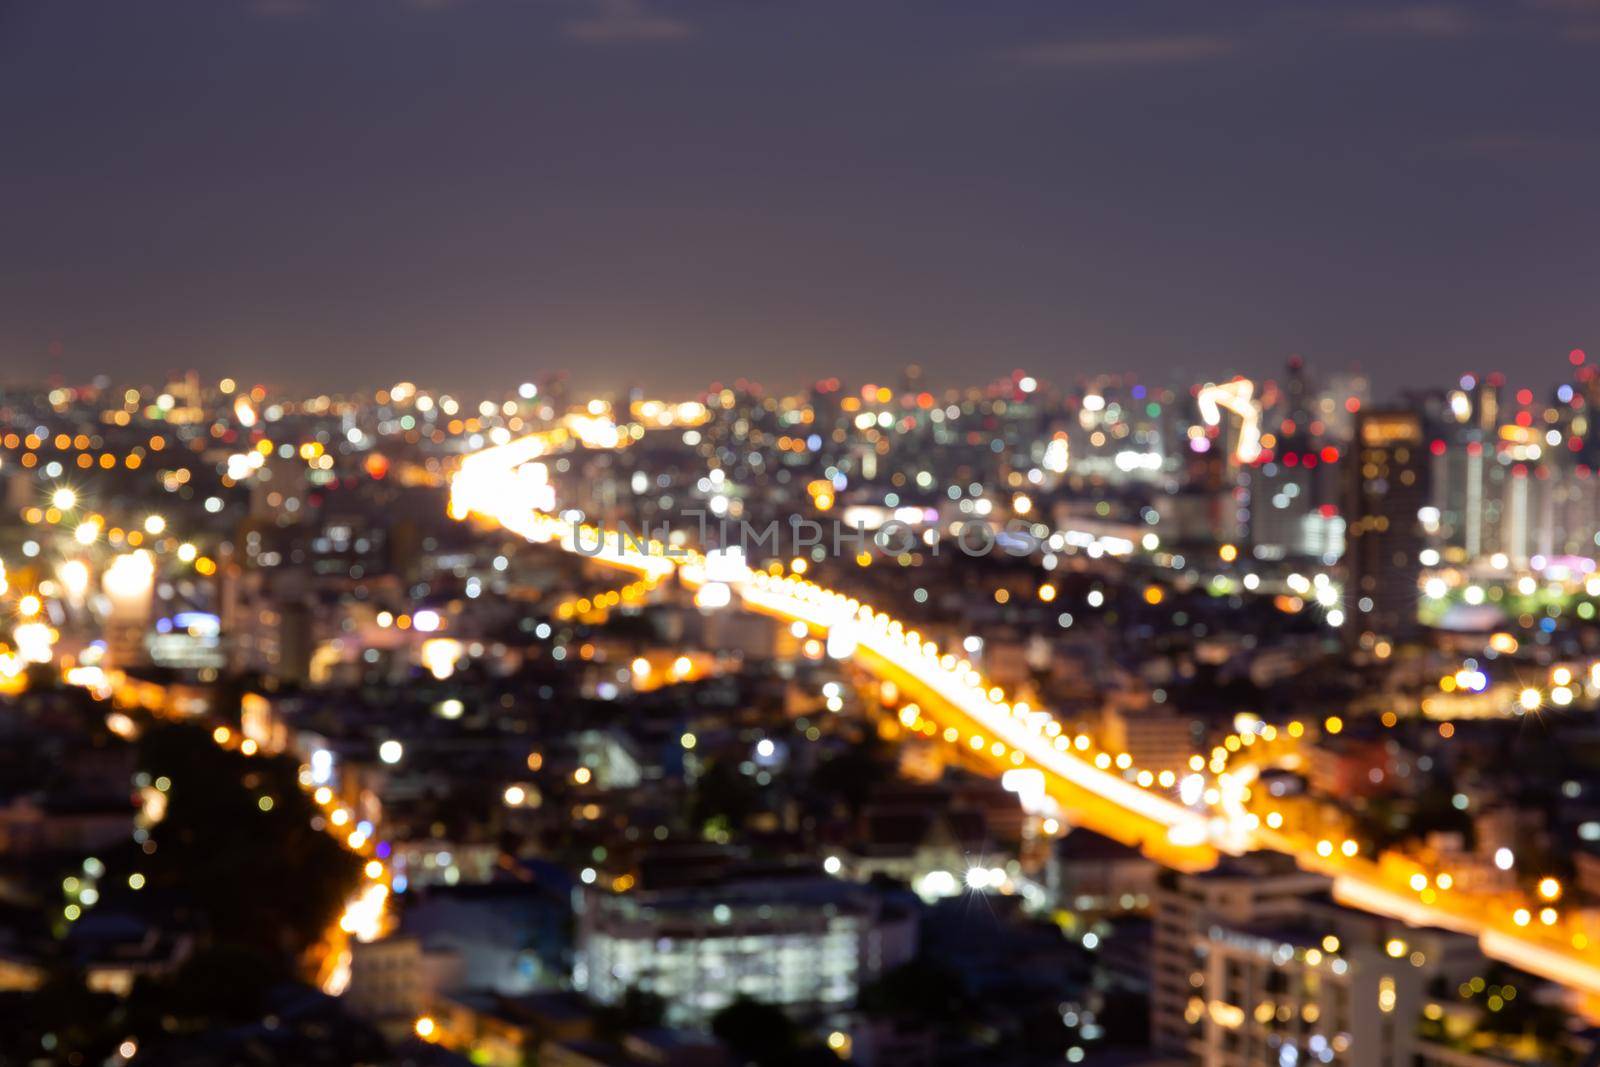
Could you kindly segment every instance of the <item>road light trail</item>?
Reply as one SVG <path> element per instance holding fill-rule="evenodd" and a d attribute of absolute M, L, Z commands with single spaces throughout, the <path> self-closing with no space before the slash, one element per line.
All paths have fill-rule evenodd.
<path fill-rule="evenodd" d="M 1371 865 L 1322 856 L 1306 843 L 1260 826 L 1232 794 L 1205 810 L 1189 807 L 1154 789 L 1145 788 L 1078 755 L 1048 713 L 1006 701 L 967 661 L 939 650 L 899 622 L 846 595 L 794 576 L 776 577 L 725 557 L 712 560 L 692 549 L 653 540 L 635 547 L 594 527 L 568 523 L 535 507 L 517 468 L 562 448 L 570 436 L 559 428 L 486 449 L 466 458 L 451 484 L 450 513 L 458 519 L 476 515 L 535 542 L 553 544 L 599 562 L 658 579 L 674 573 L 690 588 L 724 585 L 748 609 L 800 624 L 828 636 L 832 652 L 857 659 L 868 671 L 912 689 L 932 719 L 972 724 L 985 758 L 1039 770 L 1046 776 L 1047 790 L 1069 804 L 1091 798 L 1106 808 L 1085 810 L 1085 824 L 1140 843 L 1157 859 L 1178 867 L 1209 866 L 1219 853 L 1263 848 L 1290 854 L 1305 868 L 1332 876 L 1336 897 L 1349 905 L 1419 925 L 1439 927 L 1477 936 L 1485 954 L 1556 982 L 1600 1004 L 1600 965 L 1588 954 L 1510 930 L 1477 907 L 1429 905 L 1389 886 Z"/>
<path fill-rule="evenodd" d="M 1025 705 L 1009 703 L 985 687 L 977 671 L 964 661 L 941 656 L 936 646 L 887 616 L 838 593 L 797 578 L 776 579 L 755 571 L 739 589 L 744 605 L 786 619 L 799 621 L 835 636 L 846 634 L 853 655 L 867 654 L 869 667 L 885 665 L 921 688 L 924 707 L 936 706 L 929 695 L 978 726 L 991 739 L 1002 744 L 1016 767 L 1029 763 L 1070 786 L 1083 790 L 1167 831 L 1167 842 L 1183 849 L 1205 846 L 1212 833 L 1206 816 L 1070 754 L 1065 733 L 1045 734 L 1047 720 Z"/>
<path fill-rule="evenodd" d="M 1166 851 L 1206 848 L 1220 841 L 1217 822 L 1153 789 L 1142 787 L 1071 752 L 1058 728 L 1054 738 L 1045 732 L 1050 715 L 1001 699 L 966 660 L 940 654 L 938 648 L 890 617 L 839 593 L 799 578 L 776 578 L 725 556 L 709 562 L 700 552 L 655 541 L 635 545 L 616 533 L 568 523 L 530 506 L 515 470 L 552 452 L 567 440 L 564 430 L 524 438 L 468 456 L 452 484 L 450 511 L 459 517 L 477 514 L 535 542 L 553 544 L 599 562 L 656 578 L 675 572 L 690 589 L 721 583 L 737 594 L 745 607 L 805 625 L 851 646 L 882 669 L 887 666 L 1006 747 L 1071 790 L 1081 790 L 1113 805 L 1118 811 L 1165 831 L 1166 840 L 1155 844 Z M 1117 836 L 1130 837 L 1125 827 Z"/>

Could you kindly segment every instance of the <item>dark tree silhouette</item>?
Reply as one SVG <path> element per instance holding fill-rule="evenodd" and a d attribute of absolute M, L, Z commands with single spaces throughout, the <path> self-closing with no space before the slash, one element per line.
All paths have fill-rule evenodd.
<path fill-rule="evenodd" d="M 761 1067 L 783 1067 L 796 1061 L 801 1051 L 798 1032 L 793 1023 L 780 1008 L 741 996 L 712 1017 L 711 1026 L 713 1034 L 745 1062 L 753 1063 Z"/>

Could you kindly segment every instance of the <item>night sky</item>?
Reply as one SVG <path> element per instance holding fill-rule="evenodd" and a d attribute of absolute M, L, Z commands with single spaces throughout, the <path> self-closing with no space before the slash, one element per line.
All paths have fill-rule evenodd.
<path fill-rule="evenodd" d="M 0 378 L 142 378 L 185 367 L 301 389 L 341 389 L 408 379 L 449 388 L 500 386 L 558 368 L 596 386 L 638 382 L 670 395 L 743 375 L 786 386 L 833 373 L 859 383 L 920 361 L 935 387 L 982 380 L 1017 367 L 1055 379 L 1128 368 L 1158 380 L 1277 369 L 1292 351 L 1321 369 L 1367 368 L 1383 393 L 1473 370 L 1506 369 L 1515 384 L 1546 385 L 1561 376 L 1572 346 L 1599 348 L 1600 1 L 1420 5 L 820 0 L 671 4 L 650 0 L 47 0 L 0 3 Z"/>

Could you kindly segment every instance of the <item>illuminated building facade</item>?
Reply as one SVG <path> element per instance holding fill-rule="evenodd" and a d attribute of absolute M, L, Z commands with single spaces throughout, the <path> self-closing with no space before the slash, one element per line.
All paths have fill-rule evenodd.
<path fill-rule="evenodd" d="M 1155 898 L 1156 945 L 1152 1035 L 1159 1046 L 1204 1067 L 1239 1067 L 1262 1064 L 1338 1064 L 1399 1067 L 1413 1063 L 1423 987 L 1445 961 L 1439 945 L 1460 940 L 1425 930 L 1416 938 L 1401 924 L 1339 906 L 1326 897 L 1327 880 L 1286 867 L 1273 871 L 1242 862 L 1197 875 L 1165 875 Z"/>
<path fill-rule="evenodd" d="M 1195 977 L 1205 978 L 1197 964 L 1200 949 L 1212 926 L 1219 922 L 1239 924 L 1291 918 L 1301 910 L 1306 895 L 1324 890 L 1327 881 L 1318 875 L 1298 871 L 1292 864 L 1272 863 L 1268 857 L 1254 856 L 1233 861 L 1205 875 L 1163 874 L 1153 896 L 1152 982 L 1150 996 L 1152 1045 L 1163 1051 L 1178 1054 L 1189 1052 L 1195 1040 L 1195 1024 L 1187 1020 L 1191 998 L 1198 995 Z"/>
<path fill-rule="evenodd" d="M 862 985 L 914 956 L 916 943 L 914 914 L 891 905 L 871 890 L 831 879 L 781 878 L 618 894 L 592 889 L 579 894 L 577 956 L 573 983 L 599 1002 L 617 1003 L 631 986 L 665 997 L 670 1024 L 698 1026 L 741 995 L 804 1015 L 851 1007 Z"/>
<path fill-rule="evenodd" d="M 109 607 L 105 623 L 107 665 L 123 669 L 144 665 L 148 660 L 145 639 L 149 630 L 154 604 L 155 563 L 149 552 L 139 551 L 120 555 L 113 560 L 103 576 L 103 586 Z"/>
<path fill-rule="evenodd" d="M 1346 486 L 1346 630 L 1355 640 L 1367 635 L 1402 638 L 1416 631 L 1421 552 L 1428 545 L 1418 513 L 1429 503 L 1427 448 L 1421 415 L 1412 410 L 1362 411 L 1356 426 L 1355 454 Z"/>
<path fill-rule="evenodd" d="M 1169 709 L 1155 706 L 1134 708 L 1112 706 L 1106 710 L 1103 724 L 1105 743 L 1111 751 L 1128 753 L 1137 766 L 1154 771 L 1185 769 L 1196 746 L 1193 722 L 1185 715 Z"/>

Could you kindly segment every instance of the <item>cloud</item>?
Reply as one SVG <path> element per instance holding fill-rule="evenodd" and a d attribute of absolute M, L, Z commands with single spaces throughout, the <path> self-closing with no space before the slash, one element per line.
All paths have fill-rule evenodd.
<path fill-rule="evenodd" d="M 1171 65 L 1218 58 L 1234 51 L 1237 43 L 1228 37 L 1195 34 L 1167 36 L 1074 41 L 1041 42 L 1007 50 L 1006 56 L 1019 65 L 1044 68 L 1102 69 Z"/>
<path fill-rule="evenodd" d="M 1459 8 L 1445 4 L 1430 4 L 1354 11 L 1347 14 L 1345 21 L 1347 28 L 1357 32 L 1396 36 L 1406 36 L 1436 39 L 1449 39 L 1467 36 L 1477 31 L 1480 25 L 1471 14 Z"/>
<path fill-rule="evenodd" d="M 651 11 L 642 0 L 587 0 L 588 13 L 565 22 L 564 31 L 570 39 L 591 44 L 678 41 L 693 36 L 693 27 L 683 20 Z"/>

